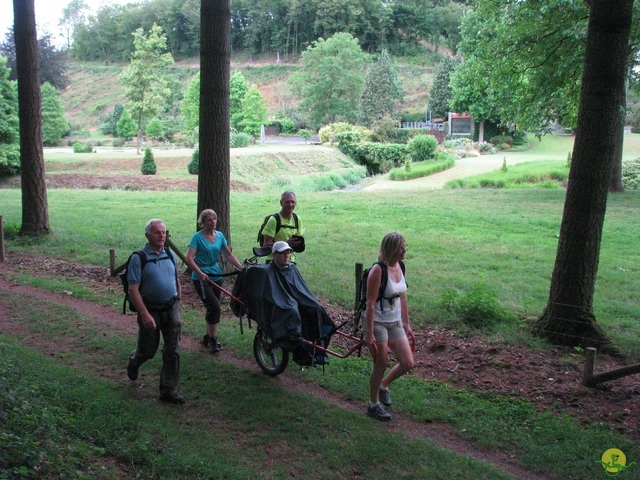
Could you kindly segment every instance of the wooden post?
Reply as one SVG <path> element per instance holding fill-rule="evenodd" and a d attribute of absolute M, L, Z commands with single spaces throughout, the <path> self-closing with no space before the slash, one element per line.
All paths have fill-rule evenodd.
<path fill-rule="evenodd" d="M 179 249 L 170 238 L 169 231 L 168 229 L 167 231 L 166 240 L 166 244 L 180 259 L 183 263 L 183 264 L 187 266 L 187 273 L 189 273 L 190 272 L 185 255 Z"/>
<path fill-rule="evenodd" d="M 5 258 L 4 234 L 4 227 L 3 216 L 0 216 L 0 262 L 4 262 Z"/>
<path fill-rule="evenodd" d="M 360 303 L 360 299 L 361 283 L 363 268 L 363 264 L 358 261 L 355 265 L 355 284 L 354 307 L 354 311 L 358 310 Z"/>
<path fill-rule="evenodd" d="M 110 257 L 110 268 L 111 276 L 113 276 L 115 275 L 116 267 L 115 261 L 116 261 L 115 251 L 114 249 L 110 249 L 109 251 Z"/>
<path fill-rule="evenodd" d="M 586 347 L 586 358 L 585 369 L 583 377 L 583 384 L 588 387 L 592 387 L 599 383 L 616 379 L 633 374 L 637 374 L 640 373 L 640 364 L 636 364 L 630 365 L 606 372 L 598 374 L 594 374 L 596 349 L 592 347 Z"/>
<path fill-rule="evenodd" d="M 592 347 L 586 347 L 585 363 L 585 367 L 583 375 L 583 386 L 591 386 L 591 380 L 594 373 L 595 365 L 596 349 Z"/>

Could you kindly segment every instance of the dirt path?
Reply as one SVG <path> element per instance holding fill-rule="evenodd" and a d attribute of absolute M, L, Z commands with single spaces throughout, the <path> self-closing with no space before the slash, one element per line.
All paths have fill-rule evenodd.
<path fill-rule="evenodd" d="M 550 478 L 530 472 L 514 464 L 512 458 L 505 452 L 491 452 L 479 449 L 472 444 L 456 436 L 450 427 L 436 422 L 430 423 L 420 423 L 396 412 L 392 422 L 379 425 L 390 432 L 400 433 L 412 438 L 422 438 L 431 440 L 441 447 L 454 451 L 458 454 L 475 458 L 491 464 L 497 468 L 518 478 L 540 480 Z M 111 307 L 80 300 L 63 292 L 57 293 L 17 284 L 0 274 L 0 291 L 15 295 L 25 296 L 41 302 L 64 305 L 91 319 L 97 327 L 107 335 L 119 335 L 135 337 L 136 327 L 133 315 L 121 316 Z M 283 388 L 293 391 L 312 395 L 336 406 L 360 413 L 364 412 L 362 404 L 328 391 L 299 376 L 289 374 L 286 371 L 275 379 Z M 65 345 L 57 342 L 53 343 L 48 339 L 24 328 L 11 320 L 8 310 L 0 304 L 0 334 L 23 337 L 23 345 L 53 356 L 65 353 Z M 219 356 L 220 361 L 227 362 L 241 369 L 255 370 L 259 367 L 254 361 L 238 357 L 228 349 L 224 349 Z M 100 365 L 91 365 L 91 359 L 87 358 L 82 361 L 102 377 L 117 382 L 124 382 L 124 360 L 121 372 Z M 182 350 L 204 350 L 198 339 L 186 335 L 181 344 Z M 8 271 L 17 271 L 8 264 Z M 72 348 L 70 343 L 67 348 Z"/>
<path fill-rule="evenodd" d="M 581 385 L 583 362 L 581 357 L 566 349 L 537 350 L 499 343 L 490 343 L 480 335 L 463 337 L 445 330 L 418 330 L 416 334 L 415 368 L 411 375 L 475 392 L 522 399 L 535 405 L 542 411 L 571 415 L 586 423 L 601 422 L 634 439 L 640 439 L 640 392 L 635 375 L 604 384 L 598 389 L 587 389 Z M 133 315 L 123 316 L 115 308 L 77 299 L 64 292 L 51 292 L 16 284 L 9 279 L 20 273 L 47 272 L 48 275 L 81 278 L 88 288 L 98 293 L 120 292 L 118 277 L 110 277 L 106 268 L 74 264 L 47 257 L 26 257 L 10 254 L 0 270 L 0 290 L 15 295 L 25 295 L 34 299 L 68 306 L 91 319 L 104 334 L 135 337 L 136 327 Z M 410 437 L 427 438 L 454 452 L 483 460 L 519 478 L 543 479 L 547 477 L 526 471 L 514 464 L 510 452 L 493 452 L 485 451 L 458 437 L 450 427 L 435 421 L 420 423 L 394 411 L 394 422 L 380 426 L 391 432 L 400 432 Z M 330 392 L 298 376 L 285 372 L 274 380 L 287 389 L 311 394 L 335 405 L 356 412 L 363 412 L 364 407 L 361 403 Z M 0 334 L 23 336 L 23 344 L 52 355 L 66 347 L 24 329 L 11 320 L 10 313 L 0 303 Z M 255 371 L 259 368 L 254 361 L 239 358 L 227 349 L 222 352 L 220 359 L 247 370 Z M 183 282 L 184 309 L 201 309 L 200 303 L 187 278 Z M 124 369 L 115 371 L 102 365 L 92 365 L 92 369 L 105 378 L 118 382 L 126 381 Z M 598 372 L 613 369 L 624 365 L 620 360 L 604 356 L 598 356 Z M 349 317 L 349 312 L 320 299 L 330 315 L 336 322 Z M 188 350 L 203 350 L 197 338 L 186 335 L 181 348 Z M 229 314 L 227 321 L 237 321 Z"/>

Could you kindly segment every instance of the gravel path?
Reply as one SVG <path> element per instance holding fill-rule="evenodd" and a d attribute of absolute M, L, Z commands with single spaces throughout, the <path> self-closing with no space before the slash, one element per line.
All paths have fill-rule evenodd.
<path fill-rule="evenodd" d="M 497 154 L 458 159 L 452 168 L 435 174 L 408 181 L 390 181 L 387 175 L 381 175 L 373 178 L 360 189 L 364 191 L 384 191 L 393 190 L 398 191 L 442 189 L 449 180 L 459 179 L 493 171 L 502 167 L 505 156 L 508 166 L 528 161 L 545 160 L 550 160 L 549 155 L 533 155 L 526 152 L 506 154 L 502 152 Z"/>

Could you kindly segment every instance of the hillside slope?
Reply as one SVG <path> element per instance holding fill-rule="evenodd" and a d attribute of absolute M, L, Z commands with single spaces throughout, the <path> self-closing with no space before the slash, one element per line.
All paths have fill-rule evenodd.
<path fill-rule="evenodd" d="M 124 89 L 118 77 L 126 64 L 103 65 L 98 63 L 79 62 L 71 61 L 68 70 L 71 84 L 61 95 L 61 100 L 66 113 L 66 118 L 70 121 L 72 130 L 94 130 L 102 125 L 104 117 L 113 110 L 115 103 L 125 104 Z M 298 68 L 300 64 L 279 62 L 275 57 L 264 56 L 259 58 L 253 57 L 232 60 L 231 71 L 241 71 L 249 83 L 257 85 L 268 106 L 269 116 L 274 116 L 276 112 L 296 107 L 298 100 L 291 93 L 287 82 L 290 75 Z M 432 83 L 435 66 L 412 63 L 397 62 L 395 67 L 404 87 L 405 95 L 404 102 L 398 106 L 399 113 L 423 113 L 426 108 L 426 95 Z M 199 70 L 199 59 L 187 59 L 177 62 L 171 69 L 175 78 L 182 86 L 183 90 L 177 96 L 177 101 L 174 110 L 179 111 L 179 102 L 188 83 Z"/>

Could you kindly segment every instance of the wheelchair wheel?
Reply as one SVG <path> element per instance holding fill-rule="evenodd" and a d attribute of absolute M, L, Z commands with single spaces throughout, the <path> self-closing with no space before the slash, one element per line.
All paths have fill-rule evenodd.
<path fill-rule="evenodd" d="M 254 340 L 253 349 L 255 358 L 262 371 L 271 376 L 275 376 L 283 372 L 287 367 L 289 360 L 289 352 L 284 351 L 282 348 L 274 344 L 270 338 L 258 327 Z"/>

